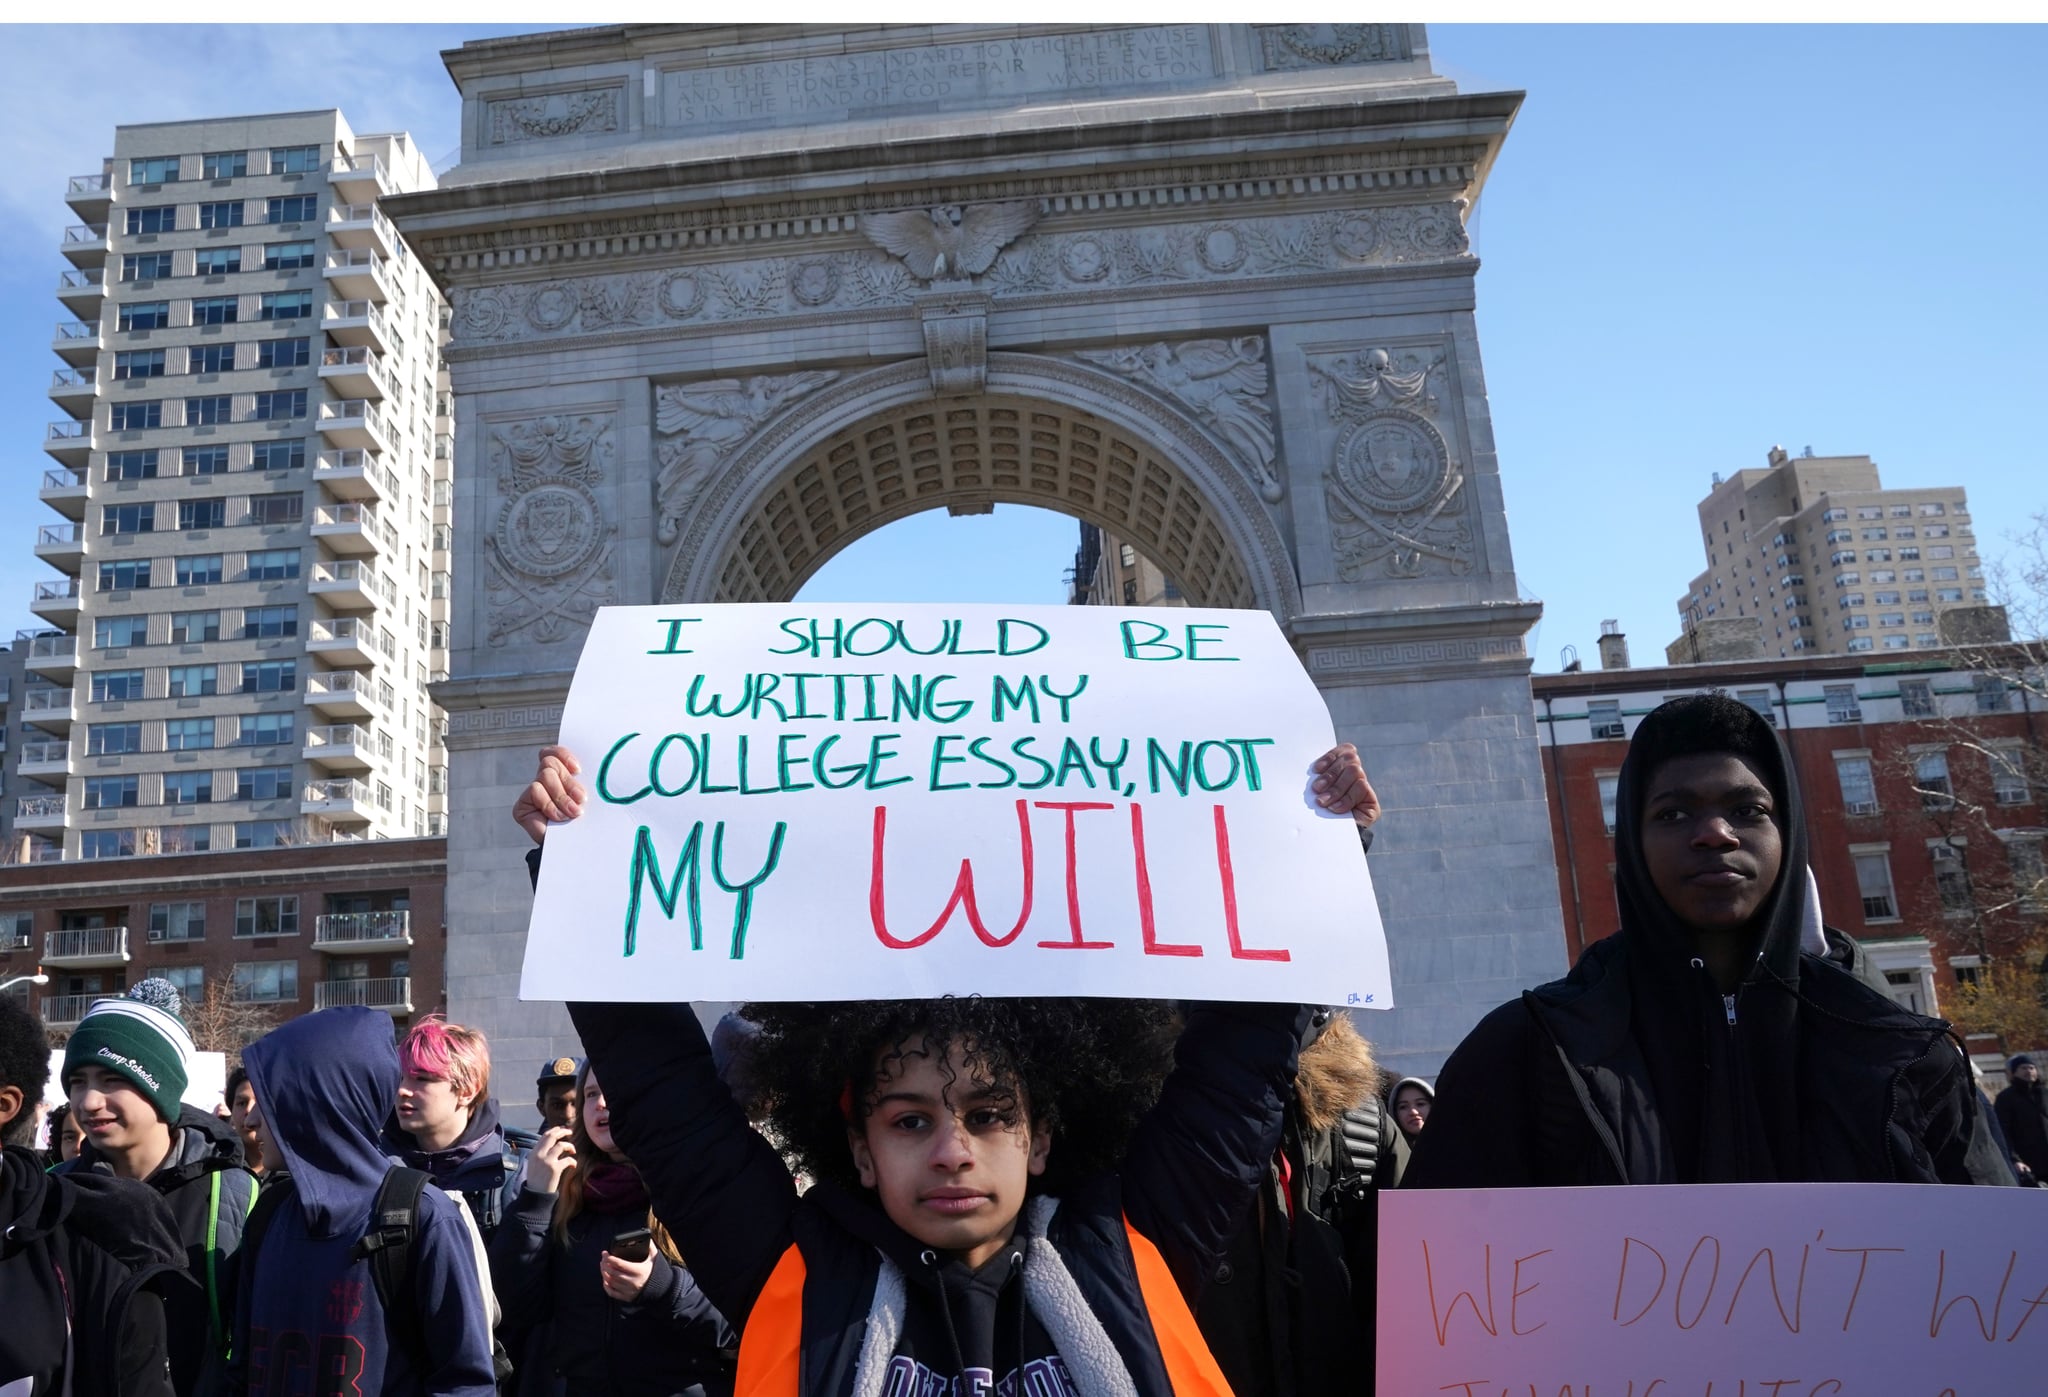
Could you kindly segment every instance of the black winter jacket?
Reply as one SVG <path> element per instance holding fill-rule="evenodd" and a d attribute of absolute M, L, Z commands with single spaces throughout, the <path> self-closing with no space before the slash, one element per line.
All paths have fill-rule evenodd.
<path fill-rule="evenodd" d="M 2039 1080 L 2029 1083 L 2013 1082 L 2002 1091 L 1994 1103 L 1994 1109 L 2012 1154 L 2025 1163 L 2038 1179 L 2048 1181 L 2048 1086 Z"/>
<path fill-rule="evenodd" d="M 521 1335 L 545 1325 L 544 1362 L 564 1380 L 567 1397 L 722 1397 L 732 1392 L 732 1353 L 739 1340 L 687 1271 L 654 1251 L 652 1277 L 638 1300 L 623 1304 L 605 1295 L 599 1276 L 599 1256 L 617 1234 L 646 1226 L 646 1209 L 608 1212 L 586 1208 L 570 1221 L 566 1245 L 552 1233 L 551 1223 L 557 1195 L 524 1190 L 507 1211 L 490 1247 L 491 1278 L 504 1314 L 504 1332 L 518 1351 L 532 1356 L 534 1347 L 518 1342 Z"/>

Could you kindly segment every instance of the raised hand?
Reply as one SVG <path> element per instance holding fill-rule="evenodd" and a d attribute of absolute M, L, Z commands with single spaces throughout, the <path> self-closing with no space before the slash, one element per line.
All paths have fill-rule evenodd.
<path fill-rule="evenodd" d="M 580 764 L 570 750 L 557 744 L 541 748 L 535 779 L 520 793 L 511 815 L 537 845 L 543 843 L 549 823 L 573 819 L 580 815 L 587 791 L 575 777 L 580 771 Z"/>
<path fill-rule="evenodd" d="M 1317 794 L 1318 804 L 1336 814 L 1349 813 L 1360 828 L 1369 828 L 1380 816 L 1382 808 L 1378 797 L 1367 777 L 1358 751 L 1353 744 L 1345 743 L 1332 749 L 1316 762 L 1313 768 L 1316 774 L 1310 788 Z"/>

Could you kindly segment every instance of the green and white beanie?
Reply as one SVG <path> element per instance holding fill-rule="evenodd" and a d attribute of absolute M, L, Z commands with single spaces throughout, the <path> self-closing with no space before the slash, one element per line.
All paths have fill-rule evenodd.
<path fill-rule="evenodd" d="M 149 1098 L 164 1122 L 176 1124 L 195 1046 L 177 1014 L 139 997 L 100 1000 L 90 1007 L 67 1042 L 62 1077 L 68 1091 L 75 1072 L 89 1064 L 121 1075 Z"/>

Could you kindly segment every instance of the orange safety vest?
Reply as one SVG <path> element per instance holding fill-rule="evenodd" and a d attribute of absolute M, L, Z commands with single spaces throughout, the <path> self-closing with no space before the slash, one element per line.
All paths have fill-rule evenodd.
<path fill-rule="evenodd" d="M 784 1252 L 750 1311 L 741 1339 L 734 1397 L 799 1397 L 803 1291 L 807 1270 L 798 1246 L 792 1245 Z M 1146 1311 L 1175 1397 L 1231 1397 L 1231 1389 L 1211 1353 L 1162 1255 L 1125 1220 L 1125 1229 Z"/>

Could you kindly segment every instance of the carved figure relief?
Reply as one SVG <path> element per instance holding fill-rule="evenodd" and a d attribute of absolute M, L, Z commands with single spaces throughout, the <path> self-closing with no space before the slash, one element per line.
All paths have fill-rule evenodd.
<path fill-rule="evenodd" d="M 859 220 L 860 229 L 875 245 L 901 260 L 919 280 L 965 279 L 988 271 L 1000 251 L 1035 224 L 1043 211 L 1037 201 L 1015 201 L 962 207 L 949 205 L 926 210 L 906 210 L 864 215 Z"/>
<path fill-rule="evenodd" d="M 1438 406 L 1428 384 L 1444 357 L 1376 349 L 1309 363 L 1317 394 L 1338 429 L 1332 466 L 1326 476 L 1326 497 L 1340 576 L 1355 582 L 1372 577 L 1413 578 L 1435 573 L 1462 575 L 1474 566 L 1462 473 L 1452 459 L 1447 442 L 1433 421 Z"/>
<path fill-rule="evenodd" d="M 837 371 L 809 371 L 777 376 L 757 376 L 657 388 L 655 431 L 666 440 L 657 443 L 656 454 L 660 469 L 656 483 L 659 540 L 665 545 L 675 543 L 683 519 L 725 459 L 780 407 L 837 379 Z"/>
<path fill-rule="evenodd" d="M 617 601 L 612 555 L 615 526 L 605 523 L 596 491 L 609 472 L 614 441 L 611 415 L 576 417 L 549 416 L 498 425 L 490 430 L 489 451 L 501 506 L 484 546 L 489 563 L 487 644 L 498 647 L 522 632 L 541 643 L 554 643 L 588 622 L 597 607 Z"/>
<path fill-rule="evenodd" d="M 582 92 L 560 93 L 490 102 L 489 109 L 492 144 L 503 144 L 577 134 L 609 132 L 618 130 L 620 88 L 610 87 Z"/>
<path fill-rule="evenodd" d="M 1404 60 L 1413 57 L 1406 26 L 1395 24 L 1341 24 L 1305 25 L 1258 26 L 1267 70 L 1283 70 Z"/>
<path fill-rule="evenodd" d="M 1263 338 L 1250 336 L 1231 340 L 1205 339 L 1170 345 L 1163 341 L 1142 347 L 1078 352 L 1076 357 L 1142 383 L 1175 400 L 1225 440 L 1249 468 L 1264 498 L 1271 504 L 1282 498 L 1284 488 L 1273 466 L 1276 444 L 1270 409 L 1265 399 L 1270 381 Z"/>

